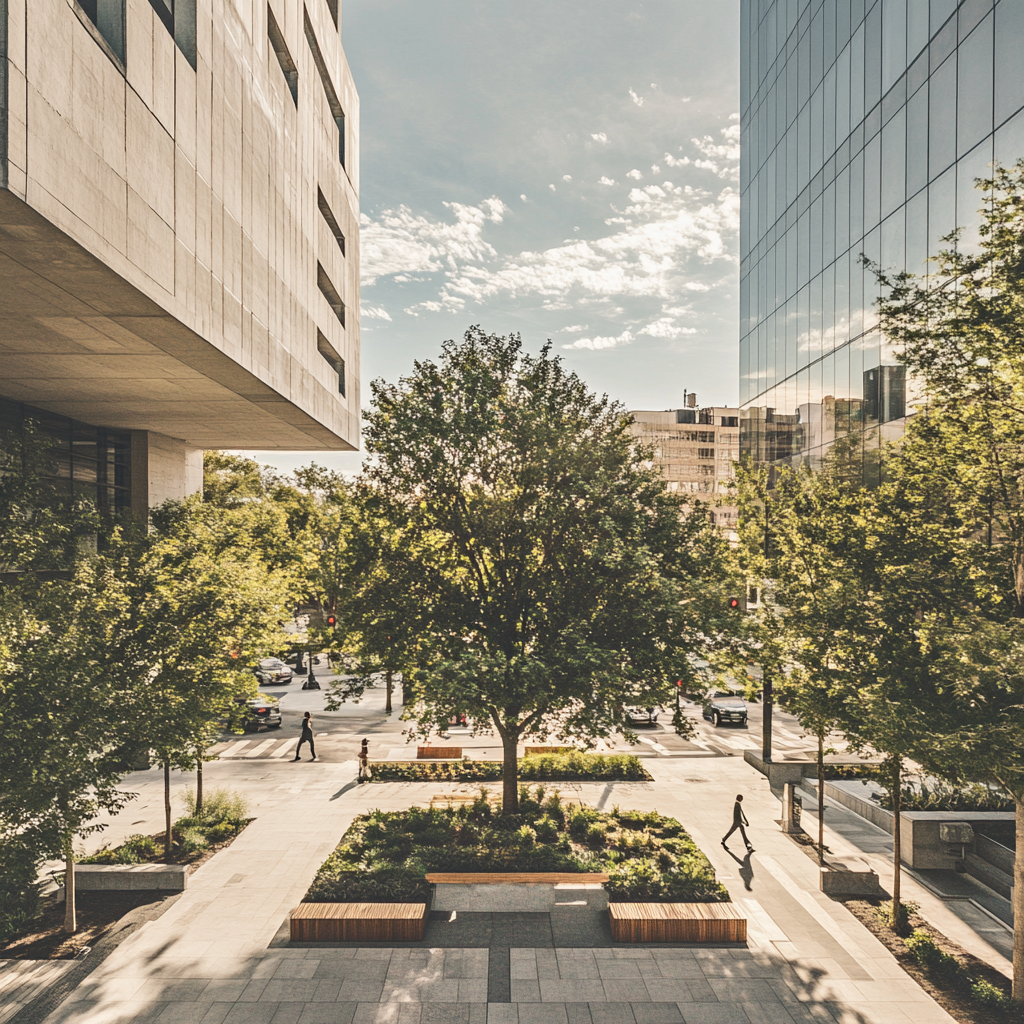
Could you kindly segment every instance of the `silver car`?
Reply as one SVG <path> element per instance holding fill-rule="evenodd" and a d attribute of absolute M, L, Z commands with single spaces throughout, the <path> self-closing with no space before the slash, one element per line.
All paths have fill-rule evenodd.
<path fill-rule="evenodd" d="M 291 682 L 293 677 L 293 670 L 279 658 L 267 658 L 260 661 L 254 671 L 260 685 L 287 684 Z"/>

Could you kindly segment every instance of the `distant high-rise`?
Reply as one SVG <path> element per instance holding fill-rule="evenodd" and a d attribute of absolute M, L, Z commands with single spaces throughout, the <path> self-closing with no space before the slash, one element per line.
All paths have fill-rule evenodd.
<path fill-rule="evenodd" d="M 634 435 L 654 448 L 654 456 L 670 491 L 709 505 L 715 523 L 729 536 L 736 530 L 737 514 L 731 487 L 734 476 L 734 464 L 739 455 L 739 412 L 738 408 L 709 406 L 697 408 L 695 395 L 691 395 L 692 404 L 680 409 L 660 411 L 632 411 Z"/>
<path fill-rule="evenodd" d="M 817 462 L 833 440 L 853 434 L 862 442 L 869 476 L 880 444 L 901 434 L 907 411 L 907 381 L 891 347 L 877 330 L 873 304 L 878 291 L 872 274 L 861 266 L 861 253 L 886 268 L 924 272 L 926 258 L 956 226 L 964 229 L 962 245 L 973 245 L 981 200 L 974 179 L 987 176 L 993 159 L 1008 165 L 1024 155 L 1024 79 L 1019 70 L 1024 43 L 1024 2 L 1013 0 L 742 0 L 741 56 L 741 335 L 740 348 L 741 450 L 764 462 Z"/>

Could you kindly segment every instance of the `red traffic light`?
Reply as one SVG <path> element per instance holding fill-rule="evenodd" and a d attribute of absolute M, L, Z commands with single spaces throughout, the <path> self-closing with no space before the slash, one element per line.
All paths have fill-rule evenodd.
<path fill-rule="evenodd" d="M 737 597 L 729 597 L 727 604 L 728 609 L 733 611 L 741 609 L 741 600 Z"/>
<path fill-rule="evenodd" d="M 332 615 L 328 615 L 326 618 L 326 623 L 328 627 L 335 628 L 337 621 L 336 616 Z"/>

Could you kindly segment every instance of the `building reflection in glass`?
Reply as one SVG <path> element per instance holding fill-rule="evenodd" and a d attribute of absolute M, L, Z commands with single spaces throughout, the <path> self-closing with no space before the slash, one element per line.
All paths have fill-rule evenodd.
<path fill-rule="evenodd" d="M 913 405 L 912 385 L 878 328 L 872 306 L 878 290 L 862 256 L 890 270 L 927 271 L 926 257 L 941 247 L 940 238 L 960 226 L 962 247 L 976 245 L 981 196 L 974 179 L 988 176 L 993 159 L 1008 165 L 1024 154 L 1024 76 L 1019 73 L 1019 55 L 1024 47 L 1024 3 L 1011 0 L 742 0 L 741 55 L 741 324 L 740 357 L 741 451 L 759 459 L 783 463 L 816 462 L 831 442 L 855 434 L 862 440 L 868 477 L 876 471 L 879 445 L 899 437 Z"/>

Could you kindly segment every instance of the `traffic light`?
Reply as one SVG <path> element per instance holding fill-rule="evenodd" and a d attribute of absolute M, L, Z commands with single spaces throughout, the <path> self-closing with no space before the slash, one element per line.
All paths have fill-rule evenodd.
<path fill-rule="evenodd" d="M 333 629 L 336 626 L 337 620 L 335 615 L 331 614 L 326 617 L 326 624 L 328 627 Z"/>
<path fill-rule="evenodd" d="M 737 597 L 733 596 L 728 599 L 727 606 L 730 611 L 737 611 L 742 609 L 742 601 Z"/>

